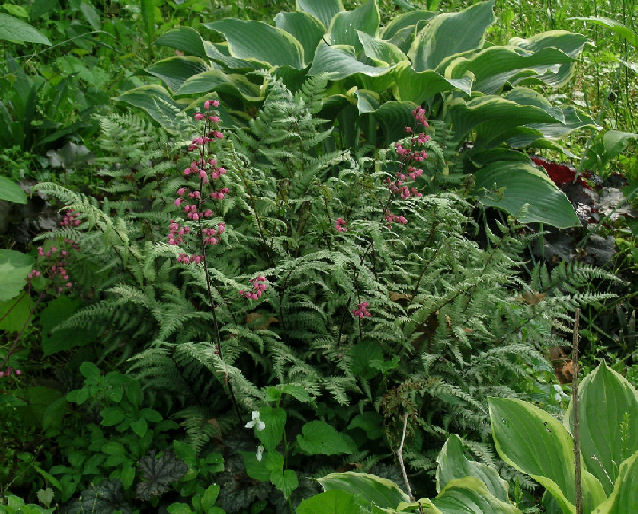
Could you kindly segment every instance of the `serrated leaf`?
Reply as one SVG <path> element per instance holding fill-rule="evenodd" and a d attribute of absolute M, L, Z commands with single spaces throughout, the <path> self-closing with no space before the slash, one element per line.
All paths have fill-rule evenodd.
<path fill-rule="evenodd" d="M 156 457 L 155 451 L 151 451 L 148 455 L 139 460 L 139 467 L 143 474 L 143 481 L 137 485 L 136 492 L 138 498 L 146 501 L 150 500 L 153 496 L 159 496 L 168 490 L 171 483 L 180 479 L 189 469 L 184 462 L 176 457 L 172 451 L 167 451 L 160 457 Z"/>
<path fill-rule="evenodd" d="M 19 43 L 24 42 L 29 42 L 51 46 L 52 44 L 49 39 L 31 25 L 13 16 L 0 13 L 0 40 L 10 41 Z"/>

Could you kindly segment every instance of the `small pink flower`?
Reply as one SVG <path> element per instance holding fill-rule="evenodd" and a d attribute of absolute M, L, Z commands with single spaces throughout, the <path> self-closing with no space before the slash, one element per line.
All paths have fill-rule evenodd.
<path fill-rule="evenodd" d="M 194 119 L 197 120 L 201 120 L 205 119 L 205 116 L 201 113 L 197 112 L 196 114 L 195 112 Z"/>

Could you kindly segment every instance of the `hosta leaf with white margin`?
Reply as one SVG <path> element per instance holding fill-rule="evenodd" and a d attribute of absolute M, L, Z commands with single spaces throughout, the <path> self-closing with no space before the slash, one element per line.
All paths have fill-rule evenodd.
<path fill-rule="evenodd" d="M 468 460 L 463 453 L 463 447 L 461 441 L 458 436 L 452 435 L 447 440 L 437 458 L 436 484 L 437 492 L 441 492 L 451 480 L 467 477 L 475 477 L 484 482 L 490 493 L 500 500 L 508 502 L 508 485 L 506 481 L 501 478 L 495 468 L 489 466 L 483 463 Z"/>
<path fill-rule="evenodd" d="M 323 24 L 327 31 L 331 24 L 332 18 L 339 12 L 344 10 L 341 0 L 296 0 L 296 10 L 312 15 Z"/>
<path fill-rule="evenodd" d="M 362 496 L 346 491 L 334 489 L 319 494 L 303 500 L 296 509 L 296 514 L 356 514 L 360 513 L 373 514 L 380 514 L 389 511 L 376 506 L 365 500 Z"/>
<path fill-rule="evenodd" d="M 176 92 L 184 83 L 188 79 L 209 69 L 209 67 L 205 61 L 198 57 L 186 56 L 177 56 L 164 59 L 157 62 L 147 69 L 147 72 L 162 80 L 171 91 Z"/>
<path fill-rule="evenodd" d="M 304 59 L 306 63 L 311 62 L 314 58 L 316 48 L 319 42 L 326 31 L 325 27 L 314 17 L 308 14 L 301 12 L 279 12 L 274 19 L 277 28 L 281 29 L 287 32 L 297 40 L 303 48 L 304 52 Z"/>
<path fill-rule="evenodd" d="M 290 65 L 294 68 L 300 69 L 304 67 L 303 49 L 300 43 L 292 36 L 288 32 L 259 21 L 247 21 L 230 18 L 214 22 L 203 24 L 208 28 L 222 33 L 228 42 L 231 55 L 236 58 L 266 62 L 272 66 Z"/>
<path fill-rule="evenodd" d="M 296 442 L 300 449 L 305 453 L 311 455 L 319 455 L 351 454 L 357 451 L 356 443 L 346 434 L 338 432 L 330 425 L 322 421 L 316 420 L 304 424 L 302 428 L 302 433 L 297 436 Z"/>
<path fill-rule="evenodd" d="M 332 80 L 337 80 L 348 77 L 357 73 L 360 73 L 372 76 L 379 76 L 388 72 L 390 67 L 377 67 L 368 65 L 363 63 L 357 59 L 351 46 L 341 45 L 328 46 L 323 40 L 318 45 L 312 65 L 309 71 L 309 75 L 316 75 L 324 73 Z"/>
<path fill-rule="evenodd" d="M 20 43 L 25 42 L 43 44 L 49 46 L 52 44 L 49 39 L 31 25 L 13 16 L 0 13 L 0 41 L 8 41 Z"/>
<path fill-rule="evenodd" d="M 627 40 L 631 44 L 635 47 L 638 47 L 638 33 L 625 25 L 615 20 L 604 17 L 597 17 L 571 17 L 566 20 L 576 20 L 603 26 L 607 27 L 616 34 L 621 36 Z"/>
<path fill-rule="evenodd" d="M 439 93 L 458 89 L 466 94 L 470 94 L 472 85 L 472 78 L 469 76 L 453 79 L 444 77 L 437 72 L 430 70 L 419 72 L 414 71 L 409 64 L 399 63 L 392 72 L 395 82 L 393 89 L 394 95 L 398 100 L 409 101 L 419 104 Z"/>
<path fill-rule="evenodd" d="M 482 47 L 486 30 L 495 20 L 493 9 L 495 0 L 490 0 L 472 6 L 458 13 L 446 13 L 435 16 L 416 36 L 408 54 L 416 71 L 434 70 L 446 58 L 455 54 Z"/>
<path fill-rule="evenodd" d="M 208 93 L 212 91 L 216 91 L 225 92 L 236 96 L 240 95 L 248 101 L 259 101 L 263 99 L 260 93 L 260 87 L 249 80 L 244 75 L 238 74 L 227 74 L 220 70 L 210 70 L 193 76 L 186 80 L 176 92 L 177 95 L 186 95 Z"/>
<path fill-rule="evenodd" d="M 423 10 L 411 10 L 394 17 L 383 29 L 380 36 L 385 40 L 389 40 L 401 30 L 407 28 L 414 28 L 417 23 L 425 21 L 426 22 L 432 19 L 437 14 L 434 12 Z"/>
<path fill-rule="evenodd" d="M 614 489 L 608 499 L 601 504 L 594 510 L 594 514 L 622 514 L 638 512 L 638 487 L 635 486 L 638 484 L 638 451 L 621 463 L 620 468 Z"/>
<path fill-rule="evenodd" d="M 576 58 L 581 52 L 584 46 L 589 41 L 586 37 L 580 34 L 559 30 L 554 30 L 541 33 L 526 39 L 517 38 L 517 37 L 510 39 L 508 45 L 515 46 L 534 52 L 538 52 L 546 48 L 557 48 L 569 56 Z M 556 88 L 565 85 L 569 79 L 575 66 L 575 62 L 560 64 L 557 70 L 552 69 L 537 77 L 546 84 Z"/>
<path fill-rule="evenodd" d="M 478 514 L 493 513 L 520 513 L 519 509 L 507 502 L 499 499 L 492 495 L 483 481 L 476 477 L 468 476 L 467 477 L 450 480 L 436 498 L 432 499 L 432 503 L 443 513 L 457 513 L 457 512 Z"/>
<path fill-rule="evenodd" d="M 562 424 L 548 413 L 529 403 L 517 399 L 489 398 L 488 402 L 494 442 L 498 453 L 504 461 L 520 471 L 529 475 L 545 487 L 556 500 L 564 513 L 575 513 L 575 480 L 573 442 L 570 434 Z M 588 470 L 582 464 L 582 484 L 584 512 L 590 512 L 606 498 L 602 485 Z"/>
<path fill-rule="evenodd" d="M 113 100 L 124 102 L 144 110 L 165 129 L 170 133 L 175 134 L 180 134 L 189 127 L 183 118 L 180 123 L 179 115 L 183 110 L 177 105 L 167 90 L 158 85 L 148 85 L 129 90 Z"/>
<path fill-rule="evenodd" d="M 14 250 L 4 249 L 0 249 L 0 283 L 2 286 L 0 289 L 0 301 L 10 300 L 18 295 L 25 285 L 28 273 L 33 269 L 34 260 L 32 256 Z"/>
<path fill-rule="evenodd" d="M 560 228 L 566 228 L 579 225 L 580 223 L 571 204 L 565 195 L 551 180 L 548 176 L 530 163 L 503 161 L 493 163 L 474 172 L 475 184 L 480 200 L 484 205 L 497 207 L 506 211 L 523 223 L 531 223 L 535 222 L 544 223 Z"/>
<path fill-rule="evenodd" d="M 370 474 L 350 472 L 332 473 L 316 480 L 322 485 L 324 491 L 337 490 L 345 491 L 362 497 L 366 500 L 371 502 L 378 507 L 395 509 L 402 502 L 409 502 L 410 500 L 407 494 L 402 491 L 397 484 L 387 479 L 381 478 Z"/>
<path fill-rule="evenodd" d="M 332 20 L 329 30 L 329 38 L 331 45 L 349 45 L 354 47 L 357 52 L 361 51 L 362 45 L 359 39 L 358 30 L 371 36 L 375 36 L 379 26 L 379 12 L 376 4 L 376 0 L 370 0 L 353 11 L 343 11 L 336 14 Z"/>
<path fill-rule="evenodd" d="M 587 468 L 601 483 L 607 495 L 611 494 L 619 469 L 619 465 L 638 450 L 638 393 L 626 379 L 611 369 L 604 362 L 586 377 L 579 385 L 579 416 L 581 451 Z M 573 407 L 571 401 L 564 418 L 567 428 L 573 431 Z"/>
<path fill-rule="evenodd" d="M 494 46 L 468 56 L 460 56 L 447 64 L 444 74 L 448 77 L 455 78 L 461 78 L 469 72 L 474 76 L 473 90 L 479 91 L 486 94 L 498 93 L 507 82 L 515 85 L 518 77 L 527 79 L 533 75 L 542 76 L 557 65 L 571 63 L 574 59 L 556 48 L 548 48 L 542 49 L 537 52 L 531 52 L 518 47 L 508 47 Z"/>
<path fill-rule="evenodd" d="M 407 56 L 398 48 L 390 42 L 382 40 L 361 31 L 357 31 L 359 39 L 361 43 L 364 54 L 369 58 L 379 62 L 377 64 L 384 66 L 389 66 L 404 61 L 409 64 Z"/>
<path fill-rule="evenodd" d="M 204 43 L 199 33 L 191 27 L 181 27 L 169 31 L 165 33 L 156 40 L 155 44 L 162 46 L 166 46 L 183 52 L 187 55 L 203 58 L 207 57 L 206 51 L 204 47 Z"/>
<path fill-rule="evenodd" d="M 267 63 L 251 60 L 240 59 L 232 56 L 227 42 L 217 43 L 212 43 L 209 41 L 203 41 L 207 57 L 213 61 L 221 64 L 227 68 L 233 70 L 240 70 L 248 72 L 252 70 L 265 69 L 269 67 Z"/>
<path fill-rule="evenodd" d="M 26 204 L 27 202 L 27 198 L 26 194 L 19 185 L 14 182 L 8 178 L 4 177 L 0 177 L 0 200 L 6 201 L 11 203 Z"/>
<path fill-rule="evenodd" d="M 607 159 L 613 158 L 622 153 L 631 141 L 638 141 L 638 134 L 619 131 L 613 129 L 606 132 L 603 136 L 602 140 L 603 146 Z"/>

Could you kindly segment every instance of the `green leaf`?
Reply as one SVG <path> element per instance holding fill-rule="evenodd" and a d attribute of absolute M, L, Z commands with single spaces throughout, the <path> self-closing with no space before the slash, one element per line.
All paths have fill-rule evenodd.
<path fill-rule="evenodd" d="M 467 477 L 450 480 L 437 497 L 431 501 L 441 512 L 446 513 L 458 512 L 479 514 L 490 513 L 520 513 L 520 510 L 513 505 L 506 501 L 501 500 L 492 495 L 486 486 L 480 479 L 468 475 Z"/>
<path fill-rule="evenodd" d="M 546 174 L 530 164 L 502 161 L 493 163 L 479 170 L 474 174 L 477 191 L 486 188 L 479 200 L 484 204 L 500 208 L 511 214 L 523 223 L 541 222 L 560 228 L 566 228 L 580 224 L 571 204 L 565 195 L 551 180 Z"/>
<path fill-rule="evenodd" d="M 483 482 L 491 494 L 504 502 L 508 501 L 508 483 L 500 477 L 496 469 L 485 464 L 469 460 L 464 456 L 462 443 L 458 436 L 452 435 L 447 440 L 437 458 L 438 466 L 436 472 L 436 479 L 437 493 L 445 488 L 447 484 L 455 479 L 467 477 L 475 477 Z"/>
<path fill-rule="evenodd" d="M 373 440 L 379 439 L 384 435 L 383 420 L 382 416 L 378 413 L 373 411 L 367 411 L 357 415 L 353 418 L 348 426 L 348 430 L 352 430 L 356 428 L 359 428 L 365 432 L 368 439 Z"/>
<path fill-rule="evenodd" d="M 141 0 L 141 17 L 145 33 L 148 46 L 150 47 L 152 39 L 154 38 L 155 32 L 155 22 L 156 24 L 155 15 L 155 0 Z"/>
<path fill-rule="evenodd" d="M 483 1 L 457 13 L 446 13 L 435 16 L 416 36 L 408 54 L 416 71 L 435 70 L 445 58 L 458 53 L 482 47 L 486 30 L 495 20 L 493 11 L 494 0 Z"/>
<path fill-rule="evenodd" d="M 124 489 L 127 490 L 131 487 L 135 477 L 136 471 L 131 462 L 127 462 L 121 467 L 120 474 L 119 478 L 122 483 Z"/>
<path fill-rule="evenodd" d="M 498 452 L 503 460 L 520 471 L 529 475 L 543 485 L 556 499 L 564 512 L 575 512 L 575 499 L 573 442 L 570 434 L 563 425 L 549 414 L 533 405 L 518 399 L 488 398 L 493 438 Z M 582 480 L 585 512 L 591 512 L 595 506 L 605 499 L 604 490 L 596 478 L 587 471 L 583 465 Z"/>
<path fill-rule="evenodd" d="M 256 453 L 252 452 L 240 452 L 243 458 L 246 471 L 249 477 L 253 478 L 260 481 L 269 481 L 271 475 L 274 471 L 283 470 L 284 462 L 283 456 L 277 451 L 265 451 L 260 462 L 257 460 Z"/>
<path fill-rule="evenodd" d="M 154 42 L 160 46 L 165 46 L 179 50 L 190 56 L 194 56 L 202 58 L 208 58 L 202 38 L 197 31 L 190 27 L 179 27 L 165 33 Z"/>
<path fill-rule="evenodd" d="M 337 80 L 348 77 L 357 73 L 361 73 L 370 76 L 378 76 L 386 73 L 391 69 L 387 67 L 376 67 L 365 64 L 357 60 L 353 53 L 353 49 L 347 46 L 328 45 L 322 40 L 317 48 L 313 63 L 309 71 L 309 75 L 316 75 L 324 73 L 332 80 Z"/>
<path fill-rule="evenodd" d="M 208 70 L 208 65 L 201 58 L 188 56 L 188 57 L 175 56 L 157 62 L 147 69 L 148 73 L 161 79 L 172 91 L 176 91 L 190 78 Z"/>
<path fill-rule="evenodd" d="M 604 134 L 602 139 L 605 156 L 608 160 L 614 158 L 623 152 L 631 141 L 638 141 L 638 134 L 619 131 L 611 129 Z"/>
<path fill-rule="evenodd" d="M 75 300 L 65 296 L 61 296 L 48 303 L 46 307 L 40 314 L 40 321 L 42 329 L 42 349 L 45 356 L 50 355 L 76 347 L 88 344 L 95 340 L 95 335 L 93 331 L 86 329 L 78 329 L 78 328 L 58 330 L 54 331 L 55 327 L 68 319 L 71 315 L 75 313 L 82 304 L 81 300 Z"/>
<path fill-rule="evenodd" d="M 403 61 L 408 62 L 408 58 L 401 50 L 391 43 L 375 37 L 361 31 L 357 31 L 364 53 L 368 58 L 373 59 L 383 66 L 389 66 Z"/>
<path fill-rule="evenodd" d="M 410 502 L 409 497 L 392 481 L 369 474 L 350 472 L 332 473 L 317 480 L 325 491 L 338 490 L 347 492 L 356 496 L 359 495 L 381 508 L 396 508 L 400 502 Z"/>
<path fill-rule="evenodd" d="M 127 103 L 144 110 L 165 129 L 170 133 L 175 134 L 179 134 L 186 130 L 186 124 L 180 124 L 176 117 L 181 112 L 181 108 L 175 103 L 172 97 L 163 87 L 156 85 L 147 85 L 130 90 L 115 98 L 114 100 Z"/>
<path fill-rule="evenodd" d="M 31 42 L 51 46 L 52 44 L 49 39 L 29 24 L 15 17 L 0 13 L 0 41 L 3 40 L 21 43 L 22 42 Z"/>
<path fill-rule="evenodd" d="M 81 373 L 87 380 L 87 382 L 95 384 L 99 381 L 100 377 L 100 371 L 98 367 L 92 362 L 86 361 L 81 364 L 79 369 Z"/>
<path fill-rule="evenodd" d="M 619 470 L 619 464 L 631 456 L 638 448 L 638 393 L 626 379 L 611 369 L 604 362 L 586 377 L 579 386 L 579 416 L 581 451 L 587 468 L 601 483 L 607 495 L 612 492 Z M 571 401 L 564 418 L 569 429 L 573 431 L 573 407 Z"/>
<path fill-rule="evenodd" d="M 6 301 L 0 301 L 0 329 L 10 333 L 19 332 L 25 327 L 25 323 L 29 320 L 34 303 L 29 294 L 23 294 Z"/>
<path fill-rule="evenodd" d="M 371 36 L 375 36 L 379 25 L 379 12 L 375 0 L 370 1 L 351 11 L 342 11 L 335 15 L 329 28 L 330 34 L 330 41 L 332 45 L 348 45 L 354 47 L 357 52 L 361 51 L 362 47 L 358 34 L 359 30 Z"/>
<path fill-rule="evenodd" d="M 616 34 L 624 38 L 635 47 L 638 47 L 638 33 L 630 28 L 615 20 L 604 17 L 595 17 L 571 17 L 566 20 L 575 20 L 607 27 Z"/>
<path fill-rule="evenodd" d="M 119 407 L 108 407 L 101 410 L 101 415 L 103 419 L 101 423 L 104 426 L 115 426 L 125 419 L 125 414 L 123 410 Z"/>
<path fill-rule="evenodd" d="M 323 24 L 326 30 L 330 27 L 332 19 L 337 13 L 344 10 L 341 0 L 296 0 L 296 10 L 312 15 Z"/>
<path fill-rule="evenodd" d="M 427 22 L 433 18 L 437 13 L 424 10 L 412 10 L 407 12 L 406 12 L 392 18 L 391 22 L 381 31 L 383 39 L 388 40 L 395 36 L 400 31 L 407 28 L 413 28 L 420 22 Z"/>
<path fill-rule="evenodd" d="M 127 455 L 126 448 L 120 443 L 116 441 L 108 441 L 102 446 L 101 451 L 107 455 L 124 457 Z"/>
<path fill-rule="evenodd" d="M 296 514 L 344 514 L 373 513 L 378 512 L 381 510 L 366 502 L 360 496 L 347 491 L 339 490 L 329 490 L 304 500 L 297 506 Z"/>
<path fill-rule="evenodd" d="M 303 452 L 310 455 L 314 455 L 319 454 L 323 455 L 346 454 L 351 454 L 357 451 L 355 443 L 348 435 L 339 433 L 330 425 L 322 421 L 317 420 L 306 423 L 302 428 L 302 434 L 297 435 L 297 443 Z"/>
<path fill-rule="evenodd" d="M 396 83 L 394 90 L 395 97 L 399 100 L 413 102 L 419 105 L 439 93 L 458 89 L 466 94 L 470 94 L 472 86 L 472 78 L 469 76 L 455 79 L 447 78 L 432 70 L 419 72 L 415 72 L 409 65 L 403 65 L 399 64 L 394 71 Z"/>
<path fill-rule="evenodd" d="M 308 14 L 301 12 L 279 12 L 274 19 L 277 28 L 281 29 L 287 32 L 301 44 L 304 52 L 304 62 L 308 65 L 314 58 L 315 51 L 318 44 L 325 32 L 325 27 L 314 17 Z"/>
<path fill-rule="evenodd" d="M 201 506 L 206 513 L 211 508 L 215 506 L 216 501 L 220 491 L 220 487 L 216 484 L 213 484 L 208 487 L 202 496 L 201 502 Z"/>
<path fill-rule="evenodd" d="M 148 430 L 148 425 L 146 419 L 141 418 L 136 421 L 131 422 L 130 426 L 133 431 L 138 437 L 143 438 Z"/>
<path fill-rule="evenodd" d="M 26 194 L 18 184 L 6 177 L 0 177 L 0 200 L 2 200 L 14 203 L 23 204 L 27 204 L 27 198 Z"/>
<path fill-rule="evenodd" d="M 207 27 L 223 34 L 229 44 L 231 55 L 241 59 L 256 60 L 266 62 L 273 66 L 289 65 L 295 68 L 300 69 L 304 67 L 303 60 L 303 49 L 300 43 L 286 31 L 271 26 L 263 22 L 255 21 L 246 21 L 230 18 L 210 23 L 203 24 Z"/>
<path fill-rule="evenodd" d="M 5 301 L 10 300 L 15 297 L 21 292 L 25 285 L 28 273 L 33 269 L 34 258 L 29 255 L 17 251 L 5 249 L 0 249 L 0 283 L 2 286 L 0 289 L 0 301 Z"/>
<path fill-rule="evenodd" d="M 95 8 L 91 5 L 83 2 L 80 6 L 80 10 L 87 21 L 92 28 L 97 31 L 101 29 L 100 17 L 98 13 Z"/>
<path fill-rule="evenodd" d="M 277 470 L 272 472 L 270 476 L 270 480 L 276 488 L 282 492 L 285 498 L 289 498 L 291 493 L 297 488 L 299 484 L 297 476 L 295 471 L 289 469 L 285 470 Z"/>
<path fill-rule="evenodd" d="M 236 74 L 227 74 L 220 70 L 209 70 L 191 77 L 186 80 L 176 92 L 178 95 L 189 94 L 187 95 L 207 93 L 213 91 L 228 93 L 237 96 L 241 96 L 249 101 L 258 101 L 262 99 L 259 86 L 249 81 L 244 75 Z"/>
<path fill-rule="evenodd" d="M 170 514 L 192 514 L 193 512 L 190 507 L 186 504 L 181 502 L 175 502 L 168 506 L 167 511 Z"/>
<path fill-rule="evenodd" d="M 314 401 L 307 391 L 305 387 L 301 385 L 291 384 L 282 384 L 275 386 L 266 387 L 266 401 L 273 402 L 278 402 L 283 394 L 287 394 L 299 401 L 303 403 L 313 403 Z"/>
<path fill-rule="evenodd" d="M 638 484 L 638 451 L 621 463 L 619 472 L 616 480 L 614 489 L 608 499 L 602 503 L 595 509 L 594 514 L 624 514 L 632 512 L 638 512 L 638 487 L 635 486 Z"/>
<path fill-rule="evenodd" d="M 260 409 L 260 419 L 265 425 L 264 430 L 254 432 L 267 451 L 274 451 L 278 444 L 282 441 L 287 417 L 286 412 L 283 408 L 277 407 L 265 406 Z"/>

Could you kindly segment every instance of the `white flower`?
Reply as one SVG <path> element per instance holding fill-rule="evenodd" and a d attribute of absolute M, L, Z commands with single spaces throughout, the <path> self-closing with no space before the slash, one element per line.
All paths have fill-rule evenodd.
<path fill-rule="evenodd" d="M 554 384 L 553 387 L 555 391 L 556 391 L 554 396 L 556 401 L 556 402 L 560 402 L 563 398 L 568 398 L 568 395 L 564 393 L 562 388 L 560 385 Z"/>
<path fill-rule="evenodd" d="M 264 448 L 261 444 L 257 448 L 256 457 L 257 461 L 261 461 L 263 456 Z"/>
<path fill-rule="evenodd" d="M 265 423 L 260 420 L 260 415 L 259 411 L 252 411 L 252 421 L 246 423 L 245 428 L 251 428 L 256 427 L 257 431 L 263 431 L 265 428 Z"/>

